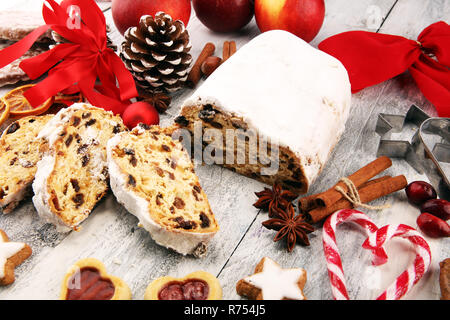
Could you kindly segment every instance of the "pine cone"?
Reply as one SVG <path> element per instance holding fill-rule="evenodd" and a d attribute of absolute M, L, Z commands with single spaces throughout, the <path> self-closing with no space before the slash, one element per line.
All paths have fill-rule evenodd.
<path fill-rule="evenodd" d="M 188 69 L 192 61 L 192 57 L 189 53 L 191 46 L 188 32 L 185 27 L 183 22 L 179 20 L 173 21 L 170 16 L 162 12 L 158 12 L 154 17 L 147 15 L 141 17 L 138 27 L 130 27 L 124 34 L 125 40 L 122 44 L 121 53 L 120 55 L 126 66 L 134 76 L 138 85 L 143 88 L 152 92 L 173 92 L 183 87 L 188 75 Z"/>

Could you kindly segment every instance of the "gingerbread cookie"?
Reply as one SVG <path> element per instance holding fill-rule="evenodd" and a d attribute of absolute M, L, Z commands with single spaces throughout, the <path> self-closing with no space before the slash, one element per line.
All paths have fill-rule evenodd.
<path fill-rule="evenodd" d="M 8 237 L 6 233 L 2 230 L 0 230 L 0 285 L 3 286 L 9 285 L 15 281 L 15 275 L 14 273 L 15 267 L 19 265 L 25 260 L 32 254 L 32 250 L 27 244 L 23 243 L 14 242 L 10 242 Z"/>
<path fill-rule="evenodd" d="M 127 284 L 122 280 L 114 276 L 107 274 L 105 267 L 99 260 L 92 258 L 87 258 L 78 261 L 70 268 L 63 281 L 61 293 L 61 300 L 131 300 L 131 291 Z"/>
<path fill-rule="evenodd" d="M 239 281 L 236 286 L 236 290 L 238 294 L 253 300 L 307 300 L 303 293 L 303 288 L 307 279 L 307 275 L 305 270 L 301 268 L 287 269 L 283 269 L 275 261 L 265 256 L 257 265 L 253 275 L 247 277 Z"/>
<path fill-rule="evenodd" d="M 441 300 L 450 300 L 450 258 L 448 258 L 441 262 L 440 263 L 440 280 L 441 296 Z"/>
<path fill-rule="evenodd" d="M 164 277 L 156 279 L 147 287 L 144 299 L 147 300 L 218 300 L 222 299 L 222 289 L 218 280 L 218 279 L 211 274 L 203 271 L 198 271 L 189 274 L 183 278 Z"/>

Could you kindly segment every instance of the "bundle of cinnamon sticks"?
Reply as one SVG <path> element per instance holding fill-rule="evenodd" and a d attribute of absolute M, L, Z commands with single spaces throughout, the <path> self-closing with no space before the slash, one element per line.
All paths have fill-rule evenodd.
<path fill-rule="evenodd" d="M 195 87 L 203 76 L 207 77 L 219 67 L 223 63 L 231 57 L 237 51 L 236 42 L 234 41 L 224 41 L 223 46 L 222 54 L 222 58 L 215 56 L 214 55 L 216 48 L 214 44 L 210 42 L 206 43 L 201 52 L 190 71 L 186 82 L 186 86 L 193 88 Z"/>
<path fill-rule="evenodd" d="M 390 158 L 382 156 L 352 174 L 346 178 L 356 187 L 359 195 L 359 199 L 361 203 L 368 203 L 374 200 L 405 188 L 407 185 L 406 177 L 402 175 L 394 177 L 387 175 L 374 179 L 373 178 L 391 166 L 392 162 Z M 349 209 L 355 207 L 355 204 L 346 197 L 339 189 L 345 192 L 349 192 L 349 185 L 340 180 L 336 185 L 324 192 L 317 194 L 305 197 L 299 199 L 299 209 L 301 213 L 305 215 L 306 219 L 311 223 L 316 223 L 324 219 L 336 211 L 343 209 Z"/>

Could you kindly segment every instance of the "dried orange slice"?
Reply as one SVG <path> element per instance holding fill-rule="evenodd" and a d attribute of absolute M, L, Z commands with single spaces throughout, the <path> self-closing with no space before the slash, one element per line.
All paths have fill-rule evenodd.
<path fill-rule="evenodd" d="M 25 97 L 23 93 L 33 86 L 33 84 L 28 84 L 16 88 L 10 91 L 4 96 L 2 97 L 2 101 L 10 108 L 10 117 L 21 117 L 33 115 L 39 115 L 43 113 L 48 110 L 54 101 L 54 97 L 50 98 L 41 105 L 35 108 L 33 108 Z"/>
<path fill-rule="evenodd" d="M 7 120 L 10 114 L 10 107 L 2 101 L 0 99 L 0 126 Z"/>
<path fill-rule="evenodd" d="M 72 105 L 71 104 L 84 101 L 84 97 L 81 92 L 78 92 L 74 94 L 67 94 L 58 93 L 55 97 L 54 103 L 62 103 L 68 106 Z"/>

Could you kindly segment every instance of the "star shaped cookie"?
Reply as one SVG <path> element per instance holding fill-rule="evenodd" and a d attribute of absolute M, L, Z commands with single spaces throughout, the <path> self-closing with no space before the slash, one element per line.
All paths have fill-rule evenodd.
<path fill-rule="evenodd" d="M 23 243 L 14 242 L 10 242 L 8 237 L 4 231 L 0 229 L 0 285 L 5 286 L 10 284 L 14 282 L 15 278 L 15 267 L 21 264 L 25 260 L 32 254 L 32 250 L 27 244 Z"/>
<path fill-rule="evenodd" d="M 285 269 L 281 268 L 279 264 L 267 257 L 264 257 L 257 265 L 255 269 L 254 274 L 243 279 L 242 279 L 237 283 L 236 288 L 238 294 L 253 300 L 280 300 L 284 299 L 295 300 L 307 300 L 303 293 L 303 289 L 307 278 L 306 271 L 301 268 Z"/>

